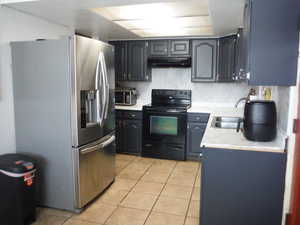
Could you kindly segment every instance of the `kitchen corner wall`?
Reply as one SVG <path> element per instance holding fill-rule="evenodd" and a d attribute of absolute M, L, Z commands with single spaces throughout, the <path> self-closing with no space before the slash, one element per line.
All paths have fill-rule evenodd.
<path fill-rule="evenodd" d="M 239 98 L 247 96 L 250 88 L 247 84 L 243 83 L 195 83 L 191 82 L 191 68 L 153 68 L 152 71 L 152 82 L 122 82 L 121 85 L 128 87 L 133 87 L 137 89 L 139 94 L 138 99 L 138 103 L 147 104 L 151 102 L 151 89 L 188 89 L 192 90 L 192 104 L 216 105 L 223 106 L 233 106 L 237 102 Z"/>
<path fill-rule="evenodd" d="M 73 31 L 65 27 L 58 25 L 49 22 L 33 16 L 25 14 L 15 10 L 2 6 L 0 9 L 0 28 L 1 26 L 0 35 L 0 154 L 15 152 L 15 139 L 14 114 L 12 80 L 11 61 L 11 55 L 9 42 L 14 41 L 19 41 L 34 40 L 40 38 L 57 38 L 61 36 L 74 33 Z"/>
<path fill-rule="evenodd" d="M 278 126 L 284 133 L 288 133 L 288 124 L 290 117 L 289 119 L 290 113 L 290 97 L 291 87 L 277 87 L 277 99 L 276 104 L 277 108 L 278 120 Z"/>

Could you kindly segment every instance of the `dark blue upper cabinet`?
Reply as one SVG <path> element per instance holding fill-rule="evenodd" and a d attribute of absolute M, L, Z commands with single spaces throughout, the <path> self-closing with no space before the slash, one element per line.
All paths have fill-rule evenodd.
<path fill-rule="evenodd" d="M 300 14 L 299 9 L 300 5 L 299 0 L 246 0 L 244 15 L 243 50 L 245 57 L 244 64 L 244 75 L 248 81 L 249 85 L 261 85 L 288 86 L 296 84 L 299 40 L 299 30 Z"/>
<path fill-rule="evenodd" d="M 201 39 L 197 40 L 193 40 L 192 43 L 192 82 L 215 82 L 216 78 L 217 64 L 217 40 L 215 39 L 210 39 L 206 40 L 204 39 Z"/>
<path fill-rule="evenodd" d="M 168 40 L 153 40 L 149 42 L 149 56 L 151 57 L 155 57 L 168 56 Z"/>

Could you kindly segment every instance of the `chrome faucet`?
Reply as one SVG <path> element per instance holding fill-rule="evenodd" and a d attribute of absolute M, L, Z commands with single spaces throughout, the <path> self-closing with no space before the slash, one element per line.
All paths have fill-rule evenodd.
<path fill-rule="evenodd" d="M 245 100 L 246 101 L 248 101 L 248 97 L 242 97 L 244 98 L 240 98 L 235 105 L 235 108 L 237 108 L 240 103 L 241 102 Z"/>
<path fill-rule="evenodd" d="M 248 96 L 246 97 L 240 98 L 235 105 L 235 108 L 237 108 L 240 102 L 244 100 L 247 102 L 250 101 L 251 97 L 251 96 L 256 95 L 256 90 L 253 88 L 252 87 L 249 91 Z"/>

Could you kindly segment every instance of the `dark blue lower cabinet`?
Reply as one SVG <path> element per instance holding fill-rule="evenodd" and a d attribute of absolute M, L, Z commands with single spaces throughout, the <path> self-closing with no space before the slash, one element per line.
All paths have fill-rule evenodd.
<path fill-rule="evenodd" d="M 190 160 L 194 160 L 199 161 L 200 159 L 200 155 L 202 151 L 202 148 L 200 147 L 202 139 L 204 135 L 209 118 L 210 114 L 206 113 L 188 113 L 187 132 L 187 159 Z"/>
<path fill-rule="evenodd" d="M 286 165 L 286 153 L 277 153 L 239 150 L 217 149 L 203 148 L 201 191 L 200 225 L 281 225 L 283 207 L 284 189 Z"/>
<path fill-rule="evenodd" d="M 141 153 L 142 145 L 141 147 L 142 137 L 142 112 L 140 111 L 133 111 L 117 110 L 116 127 L 116 149 L 117 153 L 123 153 L 136 155 L 140 155 Z"/>

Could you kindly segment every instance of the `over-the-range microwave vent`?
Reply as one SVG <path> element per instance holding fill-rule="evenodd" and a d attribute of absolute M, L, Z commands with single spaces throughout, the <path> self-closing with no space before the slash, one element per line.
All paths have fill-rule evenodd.
<path fill-rule="evenodd" d="M 191 57 L 185 57 L 181 58 L 175 57 L 150 57 L 152 58 L 148 58 L 148 65 L 151 67 L 155 68 L 174 67 L 181 67 L 186 68 L 191 67 Z"/>

